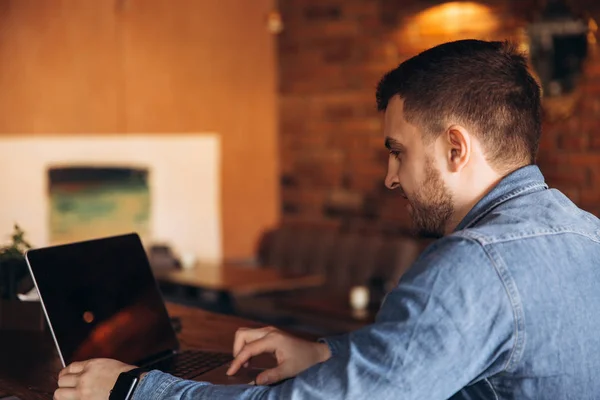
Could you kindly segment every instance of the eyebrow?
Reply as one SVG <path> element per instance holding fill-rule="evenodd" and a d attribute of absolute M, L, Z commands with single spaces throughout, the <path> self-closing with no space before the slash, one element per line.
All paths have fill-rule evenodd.
<path fill-rule="evenodd" d="M 389 150 L 405 151 L 405 146 L 396 140 L 390 137 L 386 137 L 385 140 L 385 147 Z"/>

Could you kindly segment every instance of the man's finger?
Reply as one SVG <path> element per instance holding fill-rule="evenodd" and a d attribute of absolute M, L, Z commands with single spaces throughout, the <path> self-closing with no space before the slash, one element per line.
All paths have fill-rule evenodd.
<path fill-rule="evenodd" d="M 238 354 L 246 344 L 253 342 L 262 338 L 276 329 L 273 327 L 263 327 L 265 328 L 254 329 L 240 328 L 236 333 L 234 341 L 233 352 L 233 356 L 237 357 Z"/>
<path fill-rule="evenodd" d="M 77 400 L 77 393 L 76 389 L 72 388 L 58 388 L 54 393 L 54 400 Z"/>
<path fill-rule="evenodd" d="M 285 368 L 284 364 L 278 365 L 278 367 L 266 370 L 260 373 L 256 378 L 256 383 L 259 385 L 266 385 L 275 383 L 289 377 L 285 372 Z"/>
<path fill-rule="evenodd" d="M 231 375 L 236 373 L 240 368 L 244 364 L 252 357 L 266 352 L 274 352 L 276 348 L 274 340 L 274 336 L 265 335 L 263 338 L 259 339 L 245 345 L 232 362 L 227 372 L 227 375 Z"/>
<path fill-rule="evenodd" d="M 65 374 L 77 374 L 82 373 L 87 363 L 87 361 L 82 361 L 80 362 L 74 362 L 65 367 L 64 369 L 60 371 L 59 376 L 59 377 Z"/>
<path fill-rule="evenodd" d="M 235 333 L 233 344 L 232 354 L 235 356 L 240 349 L 237 347 L 239 347 L 238 343 L 242 342 L 242 338 L 247 334 L 245 333 L 251 330 L 249 328 L 241 327 L 240 329 L 239 327 Z"/>
<path fill-rule="evenodd" d="M 276 329 L 273 327 L 265 327 L 256 329 L 241 328 L 236 332 L 233 349 L 233 356 L 236 357 L 237 355 L 246 344 L 254 341 L 259 339 Z"/>
<path fill-rule="evenodd" d="M 78 382 L 81 375 L 79 374 L 64 374 L 58 378 L 58 387 L 63 388 L 74 388 L 76 387 Z"/>

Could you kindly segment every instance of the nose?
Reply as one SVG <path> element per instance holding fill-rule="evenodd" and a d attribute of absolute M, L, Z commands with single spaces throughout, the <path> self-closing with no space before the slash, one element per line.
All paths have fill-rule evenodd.
<path fill-rule="evenodd" d="M 393 164 L 391 166 L 392 162 L 391 160 L 388 166 L 388 171 L 385 180 L 385 185 L 388 189 L 392 190 L 398 188 L 400 185 L 399 176 L 398 178 L 397 168 L 394 168 Z"/>
<path fill-rule="evenodd" d="M 391 190 L 395 189 L 399 187 L 399 182 L 396 175 L 388 175 L 385 180 L 385 184 L 387 188 Z"/>

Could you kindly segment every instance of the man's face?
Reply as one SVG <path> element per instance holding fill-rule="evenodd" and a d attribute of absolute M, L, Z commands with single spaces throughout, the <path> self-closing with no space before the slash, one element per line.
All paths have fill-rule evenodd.
<path fill-rule="evenodd" d="M 447 222 L 455 211 L 451 193 L 445 185 L 434 155 L 435 142 L 424 144 L 422 134 L 418 128 L 405 121 L 403 113 L 403 100 L 398 96 L 394 96 L 390 101 L 385 113 L 384 132 L 387 147 L 389 151 L 388 170 L 385 183 L 389 189 L 399 189 L 408 201 L 407 207 L 417 234 L 427 237 L 440 237 L 444 235 Z"/>

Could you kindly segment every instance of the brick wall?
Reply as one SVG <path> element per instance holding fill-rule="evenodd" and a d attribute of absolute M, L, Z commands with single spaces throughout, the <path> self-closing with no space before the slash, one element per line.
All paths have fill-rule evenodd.
<path fill-rule="evenodd" d="M 408 225 L 407 216 L 398 195 L 382 186 L 387 164 L 387 154 L 383 146 L 380 115 L 375 110 L 374 92 L 377 82 L 384 73 L 417 52 L 441 42 L 471 37 L 487 39 L 522 39 L 522 29 L 531 12 L 534 1 L 492 1 L 483 3 L 494 20 L 485 17 L 480 8 L 465 16 L 465 24 L 435 24 L 435 18 L 427 20 L 422 12 L 443 2 L 428 0 L 414 1 L 380 0 L 279 0 L 285 28 L 279 37 L 280 147 L 283 222 L 307 221 L 371 227 L 388 230 L 404 230 Z M 593 60 L 589 65 L 572 112 L 569 117 L 545 122 L 539 162 L 550 184 L 563 190 L 583 207 L 600 215 L 600 89 L 600 61 Z M 593 2 L 581 0 L 579 5 L 587 10 Z"/>
<path fill-rule="evenodd" d="M 594 61 L 587 66 L 585 76 L 578 91 L 578 100 L 575 106 L 571 117 L 556 121 L 546 121 L 540 146 L 540 153 L 538 162 L 546 176 L 548 183 L 561 190 L 575 202 L 583 208 L 600 217 L 600 61 Z"/>

